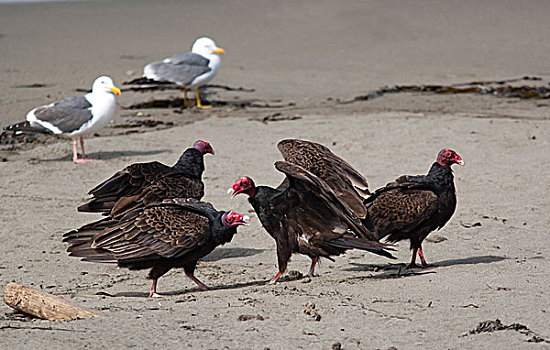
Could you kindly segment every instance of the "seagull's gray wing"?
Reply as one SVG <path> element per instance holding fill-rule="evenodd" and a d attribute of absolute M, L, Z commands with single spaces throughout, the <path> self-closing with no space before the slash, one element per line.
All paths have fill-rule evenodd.
<path fill-rule="evenodd" d="M 34 116 L 39 120 L 50 123 L 59 129 L 64 133 L 70 133 L 81 128 L 85 124 L 91 120 L 93 116 L 90 109 L 92 106 L 88 100 L 83 96 L 76 97 L 72 97 L 55 102 L 52 104 L 39 107 L 34 110 Z"/>
<path fill-rule="evenodd" d="M 144 74 L 146 78 L 161 81 L 166 81 L 178 84 L 178 85 L 187 86 L 191 84 L 195 78 L 210 71 L 211 70 L 208 65 L 210 61 L 199 54 L 189 53 L 180 54 L 167 58 L 163 61 L 159 61 L 148 64 L 144 69 Z"/>
<path fill-rule="evenodd" d="M 209 60 L 201 55 L 190 52 L 186 52 L 188 53 L 178 54 L 163 60 L 164 63 L 169 63 L 178 65 L 179 64 L 191 65 L 202 66 L 208 66 Z"/>

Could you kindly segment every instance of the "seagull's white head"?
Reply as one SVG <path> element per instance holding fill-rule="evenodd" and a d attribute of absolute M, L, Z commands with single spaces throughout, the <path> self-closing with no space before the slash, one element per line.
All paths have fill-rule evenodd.
<path fill-rule="evenodd" d="M 92 88 L 92 92 L 108 92 L 112 93 L 116 95 L 120 95 L 122 93 L 121 92 L 119 88 L 115 86 L 113 81 L 110 77 L 106 76 L 99 76 L 94 82 Z"/>
<path fill-rule="evenodd" d="M 214 54 L 218 54 L 220 55 L 224 53 L 224 49 L 217 47 L 215 42 L 211 38 L 205 37 L 201 37 L 195 41 L 192 48 L 192 52 L 200 55 L 206 57 L 210 56 Z"/>

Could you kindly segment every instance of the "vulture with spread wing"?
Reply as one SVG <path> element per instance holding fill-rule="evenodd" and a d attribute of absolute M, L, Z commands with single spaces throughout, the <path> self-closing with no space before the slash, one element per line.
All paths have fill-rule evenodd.
<path fill-rule="evenodd" d="M 313 260 L 308 274 L 313 275 L 314 269 L 320 256 L 332 260 L 331 256 L 343 254 L 347 249 L 355 248 L 392 258 L 387 246 L 376 241 L 374 235 L 362 224 L 366 211 L 362 203 L 364 194 L 368 193 L 366 180 L 345 161 L 320 144 L 301 140 L 283 140 L 278 146 L 286 161 L 275 162 L 275 168 L 286 175 L 285 180 L 276 188 L 265 186 L 256 186 L 251 178 L 243 177 L 236 181 L 229 190 L 234 196 L 240 193 L 248 194 L 250 202 L 266 230 L 276 241 L 279 271 L 270 283 L 275 283 L 282 273 L 286 271 L 288 261 L 293 253 L 305 254 Z"/>

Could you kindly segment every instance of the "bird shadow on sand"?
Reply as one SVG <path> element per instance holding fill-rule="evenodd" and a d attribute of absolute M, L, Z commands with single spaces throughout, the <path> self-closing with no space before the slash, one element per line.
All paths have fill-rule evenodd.
<path fill-rule="evenodd" d="M 195 287 L 174 291 L 158 292 L 163 297 L 175 297 L 194 294 L 197 293 L 207 293 L 212 291 L 225 290 L 232 290 L 255 286 L 263 286 L 268 287 L 268 284 L 271 279 L 264 280 L 257 280 L 245 282 L 240 282 L 216 286 L 209 286 L 208 291 L 200 291 Z M 126 292 L 126 291 L 114 293 L 110 293 L 102 291 L 95 294 L 100 296 L 115 297 L 144 298 L 148 298 L 150 294 L 142 292 Z M 304 278 L 302 274 L 296 271 L 290 271 L 279 279 L 277 284 L 300 280 Z"/>
<path fill-rule="evenodd" d="M 407 264 L 403 263 L 397 264 L 370 264 L 352 263 L 353 267 L 345 269 L 347 271 L 361 271 L 382 272 L 382 273 L 375 275 L 352 277 L 352 279 L 388 279 L 422 275 L 436 273 L 433 269 L 440 267 L 446 267 L 458 265 L 472 265 L 493 263 L 505 260 L 505 257 L 497 256 L 487 255 L 485 256 L 479 256 L 447 260 L 436 262 L 431 266 L 426 268 L 418 267 L 419 268 L 406 269 Z"/>
<path fill-rule="evenodd" d="M 114 159 L 122 157 L 131 157 L 142 156 L 155 155 L 165 153 L 169 153 L 173 150 L 164 149 L 159 150 L 139 151 L 117 151 L 101 152 L 93 153 L 86 155 L 94 160 L 91 162 L 96 161 L 107 160 Z M 67 155 L 62 157 L 53 159 L 45 159 L 39 161 L 41 162 L 51 162 L 68 161 L 72 161 L 72 155 Z"/>
<path fill-rule="evenodd" d="M 225 259 L 244 257 L 248 257 L 262 253 L 267 249 L 241 248 L 218 248 L 205 257 L 200 260 L 204 262 L 214 262 Z M 205 292 L 217 290 L 226 290 L 237 289 L 246 287 L 263 285 L 267 284 L 270 280 L 261 280 L 257 281 L 251 281 L 218 286 L 210 286 L 208 291 L 203 291 Z M 150 294 L 141 292 L 120 292 L 116 293 L 99 292 L 95 294 L 97 295 L 112 297 L 124 297 L 147 298 Z M 183 295 L 204 292 L 198 290 L 194 287 L 186 289 L 158 293 L 165 297 L 175 297 Z"/>
<path fill-rule="evenodd" d="M 425 275 L 430 274 L 435 274 L 436 272 L 426 268 L 424 269 L 417 268 L 411 269 L 406 269 L 406 264 L 392 264 L 391 268 L 387 266 L 379 269 L 374 269 L 369 271 L 378 272 L 382 272 L 375 275 L 360 276 L 350 277 L 349 280 L 379 279 L 392 279 L 408 277 Z M 351 268 L 347 270 L 354 271 L 355 268 Z M 370 270 L 364 269 L 363 271 L 368 271 Z"/>
<path fill-rule="evenodd" d="M 254 281 L 244 282 L 224 285 L 216 286 L 209 286 L 209 289 L 205 291 L 200 291 L 195 287 L 181 290 L 162 292 L 158 293 L 163 297 L 175 297 L 198 293 L 207 293 L 212 291 L 223 290 L 228 290 L 239 289 L 247 287 L 267 285 L 270 280 L 256 280 Z M 143 298 L 149 298 L 149 293 L 137 292 L 121 292 L 113 293 L 103 292 L 99 292 L 95 294 L 100 296 L 115 297 Z"/>
<path fill-rule="evenodd" d="M 455 259 L 446 260 L 435 263 L 436 267 L 443 267 L 459 265 L 470 265 L 485 264 L 499 262 L 507 259 L 506 257 L 489 255 L 479 256 L 470 257 Z"/>
<path fill-rule="evenodd" d="M 218 248 L 211 253 L 200 260 L 206 262 L 213 262 L 225 259 L 241 257 L 248 257 L 259 254 L 263 253 L 266 249 L 241 248 Z"/>

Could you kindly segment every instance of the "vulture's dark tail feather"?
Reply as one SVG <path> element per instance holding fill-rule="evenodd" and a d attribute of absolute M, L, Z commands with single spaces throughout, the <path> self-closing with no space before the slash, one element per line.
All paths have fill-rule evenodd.
<path fill-rule="evenodd" d="M 93 199 L 87 203 L 81 205 L 76 209 L 80 212 L 109 212 L 114 205 L 117 199 L 114 195 L 113 197 L 107 197 L 103 198 Z"/>
<path fill-rule="evenodd" d="M 389 245 L 377 242 L 369 241 L 360 238 L 352 237 L 343 237 L 338 239 L 330 241 L 329 244 L 336 247 L 344 248 L 348 249 L 352 248 L 364 250 L 368 251 L 375 254 L 387 257 L 392 259 L 396 259 L 388 250 L 395 250 Z"/>

